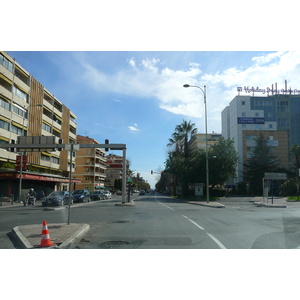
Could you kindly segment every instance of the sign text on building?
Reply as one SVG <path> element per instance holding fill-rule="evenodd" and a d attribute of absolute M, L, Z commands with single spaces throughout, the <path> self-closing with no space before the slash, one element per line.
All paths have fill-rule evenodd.
<path fill-rule="evenodd" d="M 254 88 L 256 87 L 243 86 L 245 87 L 237 87 L 238 94 L 239 93 L 244 91 L 246 93 L 256 93 L 269 94 L 269 93 L 277 95 L 280 94 L 287 94 L 300 95 L 300 90 L 294 89 L 288 88 L 290 89 L 279 89 L 275 88 L 275 90 L 272 86 L 272 88 L 269 87 L 262 89 L 258 87 Z"/>
<path fill-rule="evenodd" d="M 265 119 L 264 118 L 254 117 L 238 117 L 238 124 L 263 124 L 265 123 Z"/>

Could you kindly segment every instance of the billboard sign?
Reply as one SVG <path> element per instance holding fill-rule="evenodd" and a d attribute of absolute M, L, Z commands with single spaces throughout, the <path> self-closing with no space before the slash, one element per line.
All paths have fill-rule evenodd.
<path fill-rule="evenodd" d="M 265 120 L 264 118 L 256 117 L 239 117 L 237 118 L 238 120 L 238 124 L 265 124 Z"/>

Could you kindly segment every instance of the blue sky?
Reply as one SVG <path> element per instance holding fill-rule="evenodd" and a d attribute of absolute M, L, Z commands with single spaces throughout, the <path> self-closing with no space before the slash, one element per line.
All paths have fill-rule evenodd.
<path fill-rule="evenodd" d="M 50 91 L 77 115 L 78 134 L 92 137 L 101 143 L 107 138 L 112 142 L 127 144 L 131 168 L 142 175 L 154 187 L 157 177 L 149 173 L 163 169 L 167 154 L 166 146 L 176 126 L 184 119 L 193 121 L 200 132 L 204 132 L 204 112 L 203 95 L 199 89 L 181 87 L 186 83 L 207 87 L 208 130 L 221 133 L 221 112 L 236 94 L 236 86 L 251 86 L 268 87 L 276 82 L 283 87 L 285 78 L 291 87 L 299 89 L 299 52 L 291 53 L 284 50 L 297 50 L 300 46 L 292 28 L 297 28 L 298 14 L 291 1 L 287 0 L 280 10 L 280 22 L 277 22 L 278 6 L 270 6 L 269 1 L 264 2 L 254 0 L 241 7 L 239 2 L 215 0 L 203 2 L 188 0 L 184 3 L 173 1 L 171 7 L 169 1 L 102 1 L 86 0 L 83 5 L 78 0 L 74 2 L 53 0 L 50 4 L 35 0 L 22 1 L 14 0 L 14 17 L 7 13 L 1 16 L 2 24 L 9 24 L 9 29 L 1 32 L 0 48 L 5 50 Z"/>
<path fill-rule="evenodd" d="M 208 131 L 221 133 L 221 112 L 237 94 L 236 87 L 243 86 L 266 88 L 277 82 L 279 88 L 283 88 L 285 78 L 293 89 L 300 89 L 298 81 L 300 73 L 300 52 L 198 51 L 71 51 L 8 51 L 8 53 L 60 100 L 77 115 L 77 134 L 90 136 L 102 144 L 106 138 L 112 143 L 127 143 L 127 157 L 131 163 L 131 169 L 139 173 L 154 187 L 158 176 L 149 174 L 151 170 L 158 171 L 162 170 L 167 156 L 167 144 L 176 126 L 185 119 L 194 122 L 200 133 L 205 131 L 203 95 L 199 89 L 193 88 L 186 89 L 181 86 L 186 83 L 207 87 Z M 121 152 L 115 151 L 112 153 L 121 154 Z"/>

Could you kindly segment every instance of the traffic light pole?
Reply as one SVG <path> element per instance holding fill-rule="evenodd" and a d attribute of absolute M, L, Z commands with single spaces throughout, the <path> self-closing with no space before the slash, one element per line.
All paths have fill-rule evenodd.
<path fill-rule="evenodd" d="M 19 185 L 19 189 L 18 202 L 22 202 L 22 179 L 23 163 L 23 152 L 21 152 L 20 157 L 20 171 L 19 175 L 20 173 Z"/>
<path fill-rule="evenodd" d="M 122 203 L 125 203 L 126 201 L 126 148 L 124 148 L 123 151 L 123 167 L 122 184 Z"/>
<path fill-rule="evenodd" d="M 9 149 L 16 148 L 16 151 L 31 152 L 35 151 L 36 152 L 41 151 L 45 151 L 41 149 L 49 149 L 48 151 L 52 149 L 65 150 L 70 151 L 71 154 L 70 161 L 72 164 L 72 159 L 73 151 L 79 150 L 79 148 L 103 148 L 113 150 L 123 150 L 123 157 L 122 192 L 122 203 L 126 203 L 126 148 L 126 144 L 109 144 L 111 143 L 103 144 L 60 144 L 34 143 L 21 143 L 1 144 L 1 148 Z M 22 179 L 22 171 L 21 171 L 23 163 L 23 158 L 21 158 L 20 175 Z M 71 176 L 72 168 L 70 168 L 70 183 L 72 179 Z M 19 193 L 20 195 L 20 190 Z"/>

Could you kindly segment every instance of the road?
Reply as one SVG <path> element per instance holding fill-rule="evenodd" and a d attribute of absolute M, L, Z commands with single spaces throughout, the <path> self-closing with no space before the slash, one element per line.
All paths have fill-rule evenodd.
<path fill-rule="evenodd" d="M 71 223 L 86 223 L 90 225 L 91 230 L 76 247 L 80 249 L 216 249 L 294 249 L 300 247 L 300 203 L 289 203 L 286 208 L 272 208 L 256 207 L 246 198 L 230 198 L 220 202 L 225 204 L 226 208 L 213 208 L 190 204 L 180 200 L 164 196 L 146 195 L 144 196 L 134 196 L 135 206 L 116 206 L 115 203 L 121 203 L 121 197 L 116 197 L 110 200 L 88 203 L 71 209 Z M 15 225 L 38 224 L 47 219 L 47 224 L 68 222 L 67 208 L 55 211 L 46 211 L 40 206 L 35 207 L 13 207 L 0 209 L 0 248 L 5 249 L 14 247 L 7 235 Z"/>

